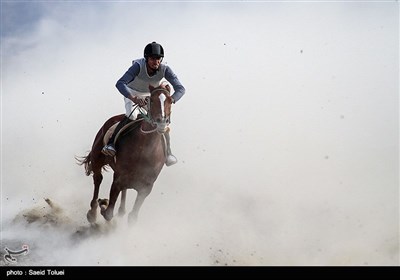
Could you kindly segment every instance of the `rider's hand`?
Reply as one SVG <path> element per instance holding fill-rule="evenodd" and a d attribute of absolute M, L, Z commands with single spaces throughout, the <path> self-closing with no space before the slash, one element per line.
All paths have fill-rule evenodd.
<path fill-rule="evenodd" d="M 136 96 L 131 99 L 134 103 L 139 105 L 141 107 L 145 106 L 147 103 L 147 99 L 141 98 Z"/>

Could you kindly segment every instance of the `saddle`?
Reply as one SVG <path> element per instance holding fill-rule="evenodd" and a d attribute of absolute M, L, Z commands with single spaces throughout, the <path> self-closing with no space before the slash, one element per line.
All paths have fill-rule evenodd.
<path fill-rule="evenodd" d="M 132 130 L 138 127 L 141 122 L 142 120 L 143 122 L 143 118 L 141 118 L 133 121 L 131 121 L 122 127 L 115 137 L 114 141 L 114 145 L 115 144 L 120 136 L 131 131 Z M 117 122 L 108 129 L 104 136 L 103 140 L 103 144 L 106 145 L 113 134 L 117 126 L 120 122 Z"/>

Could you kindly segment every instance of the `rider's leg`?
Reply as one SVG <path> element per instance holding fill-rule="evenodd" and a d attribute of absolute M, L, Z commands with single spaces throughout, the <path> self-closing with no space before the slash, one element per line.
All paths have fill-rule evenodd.
<path fill-rule="evenodd" d="M 169 128 L 168 131 L 165 133 L 164 133 L 166 141 L 167 147 L 167 154 L 166 163 L 165 161 L 166 166 L 170 166 L 177 163 L 177 158 L 172 154 L 170 146 L 170 141 Z"/>
<path fill-rule="evenodd" d="M 132 112 L 133 103 L 130 99 L 126 98 L 124 98 L 126 113 L 124 117 L 117 126 L 114 131 L 113 134 L 106 145 L 103 147 L 102 152 L 107 155 L 111 156 L 115 156 L 116 150 L 114 143 L 115 138 L 121 128 L 127 123 L 129 119 L 134 121 L 136 114 L 135 116 L 135 112 Z"/>
<path fill-rule="evenodd" d="M 127 116 L 124 116 L 124 117 L 118 124 L 115 129 L 106 146 L 103 147 L 102 152 L 107 155 L 112 156 L 114 156 L 116 152 L 115 146 L 114 143 L 115 138 L 118 133 L 123 126 L 128 123 L 129 119 Z"/>

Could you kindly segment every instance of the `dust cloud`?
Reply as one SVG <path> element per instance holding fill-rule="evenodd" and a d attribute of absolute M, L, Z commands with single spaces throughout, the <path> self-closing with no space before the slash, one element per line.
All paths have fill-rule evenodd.
<path fill-rule="evenodd" d="M 29 246 L 29 254 L 18 257 L 18 265 L 193 265 L 197 266 L 220 265 L 399 265 L 399 229 L 398 100 L 399 86 L 399 8 L 397 2 L 324 2 L 206 3 L 78 2 L 2 2 L 1 175 L 1 265 L 13 265 L 4 261 L 4 248 L 19 249 L 25 244 Z M 86 177 L 74 157 L 84 155 L 89 151 L 96 133 L 105 120 L 124 111 L 123 100 L 114 85 L 130 65 L 132 59 L 141 57 L 145 44 L 155 40 L 165 47 L 165 59 L 186 87 L 187 93 L 173 108 L 171 130 L 172 149 L 180 162 L 175 166 L 164 167 L 151 193 L 143 205 L 138 223 L 128 228 L 126 216 L 107 223 L 100 216 L 96 227 L 89 227 L 86 216 L 93 190 L 91 177 Z M 107 172 L 100 191 L 100 198 L 108 197 L 113 172 Z M 128 208 L 132 207 L 135 194 L 132 190 L 128 192 Z"/>

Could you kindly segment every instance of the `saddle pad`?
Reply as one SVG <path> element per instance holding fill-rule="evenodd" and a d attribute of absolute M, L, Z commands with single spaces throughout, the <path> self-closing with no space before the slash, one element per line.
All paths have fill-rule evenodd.
<path fill-rule="evenodd" d="M 114 140 L 114 145 L 117 141 L 117 140 L 121 134 L 129 128 L 140 123 L 144 119 L 137 119 L 139 120 L 135 120 L 128 123 L 120 129 Z M 108 129 L 104 136 L 103 141 L 104 145 L 106 145 L 113 134 L 119 122 L 117 122 Z"/>

